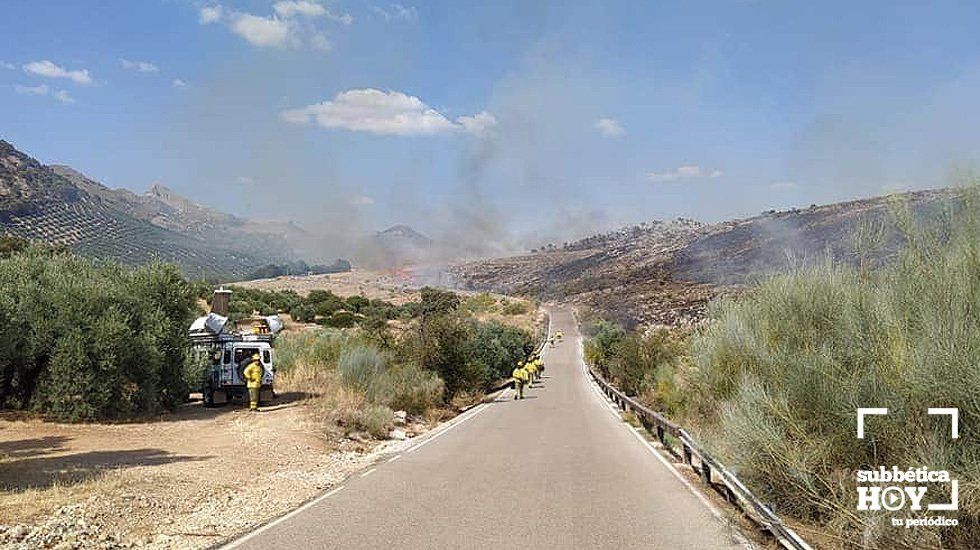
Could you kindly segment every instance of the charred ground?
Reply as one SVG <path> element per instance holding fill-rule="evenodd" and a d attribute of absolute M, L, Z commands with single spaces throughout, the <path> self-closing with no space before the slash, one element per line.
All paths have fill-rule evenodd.
<path fill-rule="evenodd" d="M 667 221 L 652 221 L 558 246 L 548 246 L 530 254 L 458 264 L 451 269 L 461 288 L 523 294 L 581 304 L 628 325 L 649 324 L 680 326 L 699 322 L 706 315 L 708 302 L 717 296 L 739 293 L 748 283 L 767 275 L 829 258 L 846 263 L 876 265 L 888 260 L 904 242 L 900 225 L 934 217 L 959 204 L 959 194 L 954 188 L 911 192 L 779 212 L 772 210 L 753 217 L 709 225 L 683 218 Z"/>

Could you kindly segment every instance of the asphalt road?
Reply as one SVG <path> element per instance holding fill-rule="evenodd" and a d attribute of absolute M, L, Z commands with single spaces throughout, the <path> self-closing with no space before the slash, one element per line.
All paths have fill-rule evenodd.
<path fill-rule="evenodd" d="M 525 400 L 515 401 L 510 390 L 493 402 L 469 411 L 444 428 L 427 435 L 402 452 L 385 458 L 373 469 L 358 475 L 305 507 L 236 542 L 234 547 L 259 549 L 282 548 L 454 548 L 729 548 L 743 546 L 733 531 L 686 482 L 677 476 L 615 415 L 587 378 L 582 365 L 580 340 L 570 311 L 552 310 L 553 329 L 564 331 L 564 342 L 545 352 L 546 375 L 541 386 L 527 391 Z"/>

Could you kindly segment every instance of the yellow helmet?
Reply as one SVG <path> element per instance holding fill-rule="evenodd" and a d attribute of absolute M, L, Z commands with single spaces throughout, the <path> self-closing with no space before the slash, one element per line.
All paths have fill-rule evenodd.
<path fill-rule="evenodd" d="M 258 354 L 257 352 L 252 355 L 252 359 L 254 359 L 258 360 L 260 357 L 259 352 Z"/>

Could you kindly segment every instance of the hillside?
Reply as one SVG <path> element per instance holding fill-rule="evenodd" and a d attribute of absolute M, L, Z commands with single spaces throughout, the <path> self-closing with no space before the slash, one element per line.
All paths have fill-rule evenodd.
<path fill-rule="evenodd" d="M 287 254 L 282 237 L 272 233 L 249 235 L 256 228 L 233 217 L 196 205 L 157 185 L 143 196 L 124 190 L 112 190 L 67 167 L 43 165 L 0 139 L 0 233 L 66 246 L 82 254 L 136 265 L 155 260 L 175 262 L 190 276 L 240 277 L 259 266 L 281 260 Z"/>
<path fill-rule="evenodd" d="M 758 216 L 708 225 L 691 220 L 655 221 L 588 238 L 558 248 L 551 246 L 527 255 L 466 263 L 451 268 L 461 288 L 534 295 L 546 299 L 561 299 L 588 306 L 625 323 L 684 325 L 703 319 L 709 300 L 719 295 L 735 293 L 756 278 L 829 257 L 852 264 L 863 260 L 858 253 L 857 238 L 877 243 L 875 250 L 863 259 L 873 264 L 883 262 L 901 243 L 901 237 L 890 221 L 896 205 L 906 203 L 915 218 L 931 217 L 956 202 L 957 192 L 949 190 L 922 191 L 779 212 L 770 211 Z"/>

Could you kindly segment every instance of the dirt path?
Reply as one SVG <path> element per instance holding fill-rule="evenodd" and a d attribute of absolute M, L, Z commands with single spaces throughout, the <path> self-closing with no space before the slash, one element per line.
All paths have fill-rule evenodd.
<path fill-rule="evenodd" d="M 255 415 L 235 406 L 210 411 L 194 403 L 152 422 L 110 425 L 70 425 L 0 417 L 0 524 L 13 527 L 0 527 L 0 547 L 30 547 L 67 541 L 81 545 L 109 547 L 130 544 L 142 547 L 179 548 L 207 547 L 264 520 L 281 514 L 372 462 L 382 445 L 345 440 L 340 443 L 327 443 L 306 416 L 303 403 L 286 401 Z"/>

